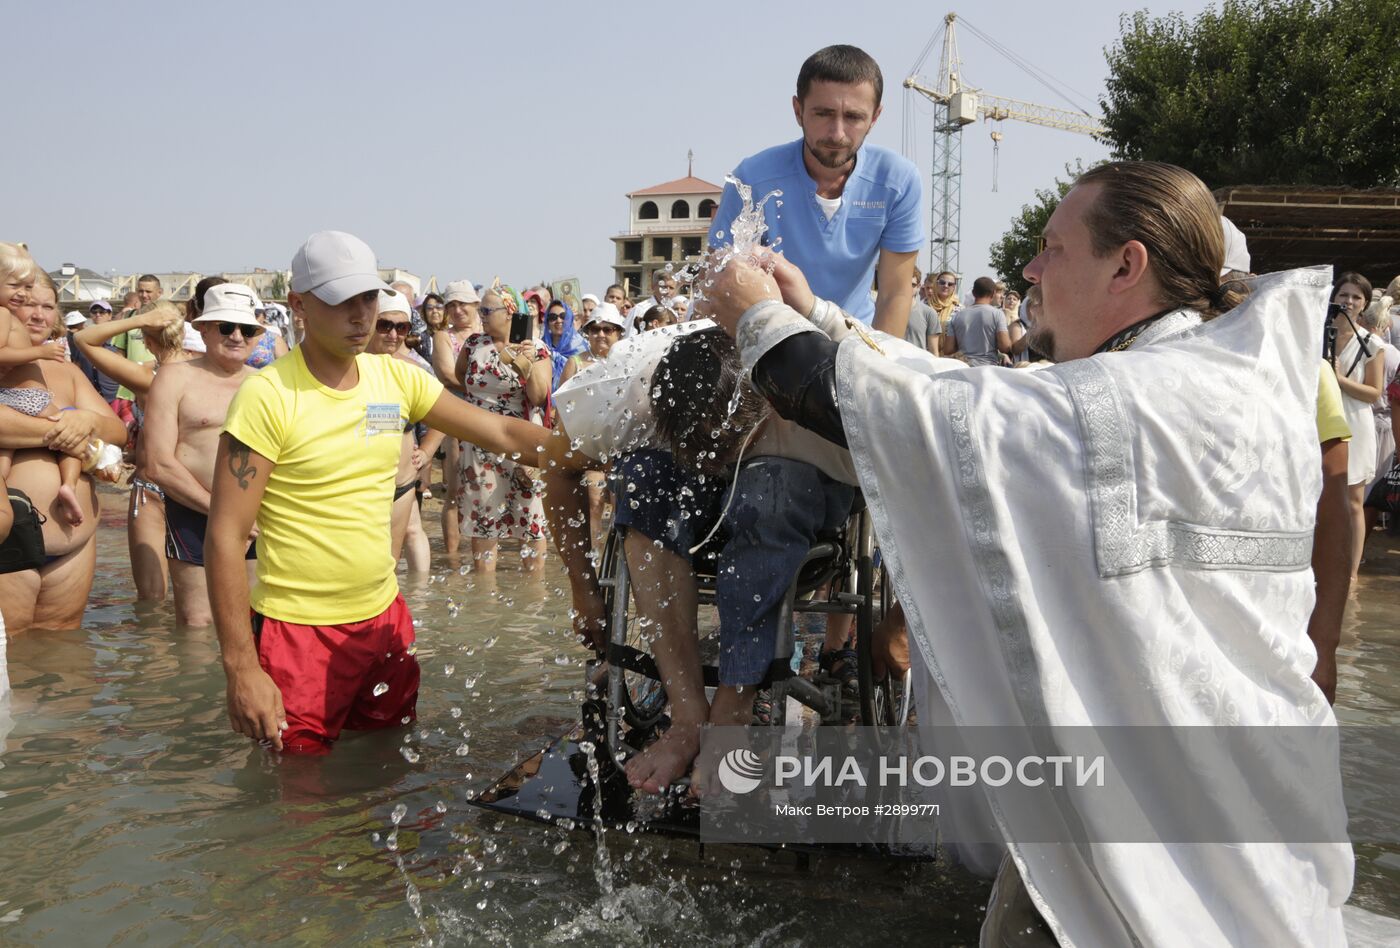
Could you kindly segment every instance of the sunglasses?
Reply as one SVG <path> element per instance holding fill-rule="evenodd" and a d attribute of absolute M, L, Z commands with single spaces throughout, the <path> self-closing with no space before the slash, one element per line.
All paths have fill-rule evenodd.
<path fill-rule="evenodd" d="M 242 335 L 245 340 L 255 338 L 264 332 L 263 327 L 257 326 L 251 326 L 239 323 L 221 321 L 217 324 L 220 335 L 226 337 L 232 335 L 235 330 L 241 331 Z"/>
<path fill-rule="evenodd" d="M 585 334 L 604 333 L 610 334 L 614 333 L 621 334 L 621 328 L 611 324 L 595 324 L 587 327 L 583 330 Z"/>
<path fill-rule="evenodd" d="M 938 286 L 948 287 L 952 287 L 956 285 L 955 281 L 936 280 Z"/>
<path fill-rule="evenodd" d="M 548 315 L 548 321 L 564 320 L 566 314 L 562 312 L 550 312 Z"/>
<path fill-rule="evenodd" d="M 479 314 L 483 317 L 489 316 L 494 313 L 500 311 L 506 311 L 506 306 L 490 307 L 486 307 L 484 306 L 479 309 Z"/>
<path fill-rule="evenodd" d="M 398 322 L 386 319 L 378 319 L 376 323 L 376 331 L 381 334 L 388 334 L 396 332 L 402 335 L 406 335 L 410 330 L 411 326 L 411 322 Z"/>

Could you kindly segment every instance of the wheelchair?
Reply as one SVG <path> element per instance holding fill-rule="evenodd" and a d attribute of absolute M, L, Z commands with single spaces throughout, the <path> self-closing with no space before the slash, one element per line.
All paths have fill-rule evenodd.
<path fill-rule="evenodd" d="M 908 721 L 912 696 L 909 675 L 875 674 L 873 653 L 874 631 L 893 602 L 891 587 L 878 561 L 871 516 L 859 497 L 850 518 L 837 532 L 818 537 L 786 591 L 777 625 L 774 658 L 760 687 L 772 689 L 773 725 L 784 725 L 788 697 L 814 713 L 823 724 L 903 725 Z M 623 548 L 623 531 L 613 528 L 603 545 L 597 572 L 607 612 L 605 684 L 598 679 L 598 662 L 591 662 L 589 687 L 583 710 L 585 729 L 608 749 L 612 760 L 621 761 L 642 748 L 664 723 L 667 702 L 661 676 L 647 648 L 631 595 L 631 580 Z M 842 614 L 855 616 L 858 698 L 854 702 L 844 695 L 840 682 L 822 674 L 804 678 L 794 667 L 795 617 L 804 614 Z M 707 544 L 692 559 L 700 608 L 715 605 L 717 555 L 723 545 L 723 536 Z M 709 689 L 719 684 L 717 665 L 702 663 L 703 684 Z"/>

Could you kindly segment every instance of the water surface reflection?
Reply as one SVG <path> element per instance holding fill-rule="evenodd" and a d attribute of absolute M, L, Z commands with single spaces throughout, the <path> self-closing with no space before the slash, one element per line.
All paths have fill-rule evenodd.
<path fill-rule="evenodd" d="M 122 511 L 104 516 L 95 604 L 82 631 L 23 636 L 9 645 L 15 725 L 0 759 L 0 940 L 6 943 L 219 942 L 360 940 L 597 943 L 799 944 L 848 937 L 975 944 L 985 887 L 937 866 L 831 858 L 802 869 L 790 855 L 712 849 L 614 832 L 606 836 L 613 876 L 599 878 L 591 839 L 581 834 L 494 816 L 467 805 L 467 797 L 575 722 L 581 669 L 567 630 L 568 594 L 555 560 L 541 580 L 504 570 L 492 581 L 446 568 L 405 590 L 419 625 L 423 686 L 417 724 L 388 734 L 347 737 L 328 758 L 275 761 L 227 728 L 216 639 L 211 631 L 174 630 L 169 606 L 138 611 L 128 603 Z M 1393 619 L 1400 599 L 1400 555 L 1372 547 L 1381 558 L 1350 616 L 1339 691 L 1344 721 L 1400 724 L 1400 681 Z M 1356 902 L 1400 916 L 1400 853 L 1359 846 Z"/>

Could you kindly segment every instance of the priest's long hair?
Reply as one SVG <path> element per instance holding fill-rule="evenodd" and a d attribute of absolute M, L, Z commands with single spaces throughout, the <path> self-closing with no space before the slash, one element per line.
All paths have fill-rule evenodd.
<path fill-rule="evenodd" d="M 1191 172 L 1171 164 L 1146 161 L 1118 161 L 1097 166 L 1080 175 L 1075 184 L 1098 184 L 1102 190 L 1087 217 L 1096 255 L 1103 256 L 1136 239 L 1146 247 L 1152 272 L 1162 291 L 1161 306 L 1191 308 L 1210 318 L 1234 308 L 1244 298 L 1237 285 L 1219 282 L 1226 249 L 1216 202 L 1203 182 Z"/>
<path fill-rule="evenodd" d="M 655 370 L 650 397 L 659 442 L 666 447 L 680 467 L 715 474 L 732 464 L 742 442 L 767 414 L 768 404 L 747 382 L 733 340 L 717 327 L 677 336 Z"/>

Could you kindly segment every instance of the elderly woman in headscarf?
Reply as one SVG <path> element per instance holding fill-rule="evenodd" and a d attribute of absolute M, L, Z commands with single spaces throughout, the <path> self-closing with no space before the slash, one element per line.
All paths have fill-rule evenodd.
<path fill-rule="evenodd" d="M 550 354 L 553 363 L 551 391 L 557 389 L 562 380 L 562 375 L 570 358 L 589 351 L 589 345 L 576 330 L 574 312 L 564 300 L 555 299 L 548 304 L 543 342 Z"/>

